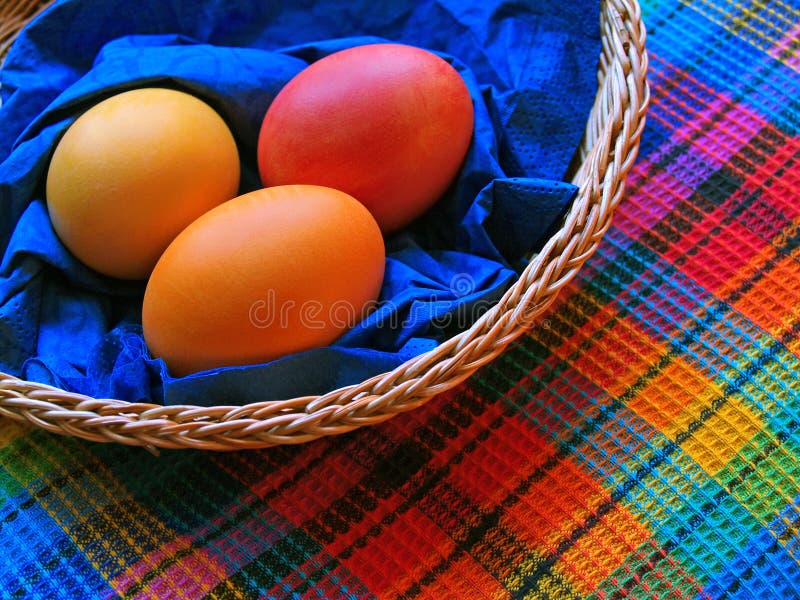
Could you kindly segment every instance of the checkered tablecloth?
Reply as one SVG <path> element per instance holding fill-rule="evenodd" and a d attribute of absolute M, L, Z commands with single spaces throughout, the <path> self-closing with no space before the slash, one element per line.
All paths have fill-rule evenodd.
<path fill-rule="evenodd" d="M 800 135 L 800 5 L 794 0 L 644 0 L 653 96 L 642 151 L 629 179 L 629 193 L 597 253 L 528 336 L 455 390 L 382 425 L 301 446 L 236 453 L 164 451 L 156 458 L 142 449 L 83 442 L 0 420 L 0 597 L 41 598 L 171 597 L 280 598 L 800 598 Z"/>

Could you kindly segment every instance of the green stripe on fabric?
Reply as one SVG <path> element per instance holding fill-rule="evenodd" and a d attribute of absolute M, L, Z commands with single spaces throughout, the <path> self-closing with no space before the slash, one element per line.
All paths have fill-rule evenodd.
<path fill-rule="evenodd" d="M 674 557 L 670 555 L 652 540 L 647 540 L 631 553 L 625 563 L 617 568 L 590 594 L 584 600 L 617 600 L 621 598 L 695 598 L 702 589 L 699 584 Z"/>
<path fill-rule="evenodd" d="M 21 493 L 25 490 L 24 486 L 4 467 L 0 467 L 0 504 L 2 504 L 6 499 L 17 495 Z M 4 464 L 4 457 L 0 456 L 0 464 Z"/>
<path fill-rule="evenodd" d="M 301 529 L 294 529 L 245 567 L 214 588 L 206 597 L 210 599 L 243 598 L 265 597 L 273 586 L 294 572 L 310 559 L 322 550 L 322 546 Z"/>
<path fill-rule="evenodd" d="M 55 457 L 59 457 L 63 454 L 61 450 L 64 444 L 70 442 L 65 438 L 60 438 L 40 430 L 35 430 L 24 437 L 16 439 L 0 449 L 0 462 L 22 487 L 27 487 L 44 473 L 52 471 L 59 467 Z M 32 449 L 35 442 L 36 450 Z"/>
<path fill-rule="evenodd" d="M 217 514 L 220 506 L 227 506 L 243 494 L 244 487 L 216 464 L 207 453 L 190 450 L 164 450 L 156 457 L 141 449 L 134 449 L 119 445 L 108 445 L 93 448 L 96 459 L 102 462 L 120 485 L 145 509 L 152 511 L 178 532 L 188 532 Z"/>
<path fill-rule="evenodd" d="M 748 471 L 744 485 L 738 486 L 733 492 L 734 497 L 754 515 L 763 524 L 769 524 L 779 512 L 792 502 L 800 487 L 800 461 L 796 460 L 800 453 L 800 442 L 795 438 L 790 437 L 762 460 L 758 461 L 753 469 Z M 754 464 L 750 462 L 744 465 Z"/>

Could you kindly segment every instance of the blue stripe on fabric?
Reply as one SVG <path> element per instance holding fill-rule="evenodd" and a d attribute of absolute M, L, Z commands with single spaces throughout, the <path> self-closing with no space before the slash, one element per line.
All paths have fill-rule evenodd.
<path fill-rule="evenodd" d="M 713 598 L 719 597 L 748 599 L 755 598 L 793 598 L 797 592 L 797 584 L 800 580 L 800 563 L 797 555 L 791 552 L 791 541 L 797 539 L 799 497 L 778 516 L 770 527 L 762 528 L 756 532 L 750 532 L 746 538 L 726 538 L 730 539 L 748 539 L 748 543 L 737 549 L 732 543 L 727 545 L 730 557 L 719 578 L 706 588 L 706 592 Z M 718 537 L 720 532 L 710 532 Z M 791 531 L 786 531 L 786 527 L 793 527 Z"/>
<path fill-rule="evenodd" d="M 0 509 L 0 548 L 4 556 L 0 563 L 0 591 L 3 597 L 42 598 L 93 598 L 115 596 L 114 591 L 73 542 L 43 508 L 26 491 L 7 498 Z"/>
<path fill-rule="evenodd" d="M 751 107 L 777 126 L 791 135 L 796 135 L 800 130 L 800 78 L 797 72 L 757 47 L 735 36 L 721 25 L 713 22 L 699 12 L 700 8 L 687 6 L 675 0 L 648 6 L 644 21 L 652 29 L 648 39 L 648 47 L 651 53 L 690 72 L 695 77 L 707 83 L 717 91 L 728 94 L 736 102 Z"/>

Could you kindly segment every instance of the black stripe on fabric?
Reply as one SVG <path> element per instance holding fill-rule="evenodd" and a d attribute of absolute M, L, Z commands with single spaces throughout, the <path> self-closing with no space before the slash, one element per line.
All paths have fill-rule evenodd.
<path fill-rule="evenodd" d="M 263 450 L 228 453 L 212 456 L 211 460 L 222 470 L 228 472 L 247 489 L 269 477 L 274 469 L 280 468 L 294 460 L 306 450 L 302 446 L 295 445 L 271 447 Z M 277 485 L 266 490 L 260 498 L 263 502 L 268 502 L 295 486 L 309 475 L 314 473 L 315 469 L 325 460 L 330 447 L 309 459 L 305 460 L 301 467 L 296 470 L 291 476 Z M 315 441 L 315 443 L 333 445 L 333 441 L 329 438 Z"/>
<path fill-rule="evenodd" d="M 681 200 L 658 222 L 649 230 L 641 234 L 639 242 L 660 255 L 664 255 L 698 224 L 704 219 L 704 215 L 711 212 L 739 189 L 743 183 L 742 179 L 737 177 L 725 166 L 710 175 L 704 182 L 700 184 L 695 192 L 685 200 Z M 750 204 L 741 203 L 725 216 L 720 225 L 711 230 L 705 238 L 698 243 L 702 245 L 712 239 L 713 234 L 721 231 L 721 227 L 734 221 Z M 675 266 L 679 266 L 685 262 L 679 257 L 675 262 Z M 696 253 L 696 249 L 690 248 L 688 251 L 689 255 Z"/>
<path fill-rule="evenodd" d="M 31 507 L 35 504 L 34 500 L 29 498 L 19 505 L 20 507 L 9 512 L 0 522 L 0 531 L 2 531 L 3 526 L 7 524 L 12 523 L 16 520 L 19 515 L 20 510 L 24 510 Z M 22 504 L 27 504 L 27 506 L 22 507 Z"/>
<path fill-rule="evenodd" d="M 378 448 L 371 436 L 373 431 L 360 432 L 361 443 L 369 448 L 371 452 L 385 455 L 377 461 L 373 456 L 367 474 L 347 493 L 333 502 L 312 519 L 302 524 L 317 539 L 324 544 L 330 544 L 340 535 L 346 534 L 350 528 L 350 524 L 362 521 L 365 515 L 376 508 L 378 499 L 385 499 L 416 478 L 425 468 L 437 446 L 441 447 L 445 440 L 455 439 L 463 429 L 471 425 L 475 417 L 483 411 L 478 401 L 466 394 L 460 394 L 443 405 L 430 421 L 413 432 L 411 441 L 399 442 L 392 446 L 389 441 L 383 441 L 384 448 Z M 346 548 L 341 557 L 348 558 L 353 548 Z M 377 533 L 372 526 L 366 535 L 366 539 Z M 393 522 L 396 515 L 386 515 Z M 365 542 L 359 538 L 356 543 Z"/>
<path fill-rule="evenodd" d="M 322 546 L 301 529 L 295 528 L 254 560 L 224 581 L 220 583 L 206 596 L 212 598 L 255 598 L 291 574 L 308 560 L 322 550 Z"/>
<path fill-rule="evenodd" d="M 695 205 L 702 206 L 704 201 L 710 202 L 712 206 L 720 206 L 730 197 L 734 195 L 741 187 L 744 183 L 744 179 L 733 172 L 730 168 L 725 166 L 712 173 L 708 178 L 698 185 L 691 197 L 696 199 Z M 704 212 L 711 212 L 708 210 L 704 208 Z"/>
<path fill-rule="evenodd" d="M 419 487 L 413 491 L 401 505 L 362 535 L 340 553 L 339 557 L 348 559 L 356 548 L 364 547 L 369 539 L 377 536 L 386 527 L 395 521 L 400 515 L 417 506 L 435 489 L 444 484 L 444 480 L 452 465 L 460 463 L 464 456 L 478 448 L 488 436 L 488 431 L 484 430 L 474 439 L 469 442 L 451 460 L 447 466 L 429 472 L 423 475 Z M 467 529 L 467 538 L 459 540 L 462 535 L 455 534 L 444 526 L 444 530 L 457 544 L 456 552 L 460 557 L 465 550 L 469 551 L 475 543 L 484 539 L 483 532 L 493 530 L 493 516 L 486 517 L 477 506 L 467 503 L 469 510 L 472 514 L 483 514 L 474 527 Z M 426 572 L 420 581 L 412 585 L 410 592 L 404 592 L 400 597 L 409 597 L 415 595 L 426 583 L 435 580 L 436 576 L 446 570 L 447 565 L 440 566 Z M 508 532 L 504 532 L 508 546 L 522 547 L 521 542 Z M 495 428 L 511 415 L 506 414 L 497 418 L 490 424 L 489 428 Z M 434 515 L 427 513 L 433 522 L 438 523 Z M 467 502 L 464 495 L 458 496 L 463 502 Z M 484 565 L 490 573 L 492 565 Z"/>
<path fill-rule="evenodd" d="M 767 160 L 776 154 L 777 150 L 785 145 L 783 134 L 773 127 L 765 126 L 760 129 L 740 150 L 729 158 L 727 162 L 731 167 L 749 176 L 754 175 L 760 167 L 766 164 Z"/>
<path fill-rule="evenodd" d="M 420 481 L 415 489 L 410 490 L 406 498 L 396 509 L 384 517 L 340 553 L 341 558 L 349 558 L 352 554 L 354 548 L 364 546 L 368 540 L 377 536 L 387 526 L 396 521 L 398 517 L 414 507 L 441 481 L 446 478 L 450 471 L 451 466 L 459 463 L 468 455 L 478 448 L 485 441 L 487 435 L 479 435 L 465 444 L 451 459 L 449 463 L 433 470 L 425 464 L 416 478 Z M 506 411 L 501 415 L 497 417 L 490 423 L 489 428 L 495 428 L 499 426 L 510 416 L 510 412 Z M 440 419 L 435 419 L 431 424 L 430 430 L 437 432 L 436 422 Z M 481 514 L 479 507 L 472 505 L 473 514 Z M 428 515 L 435 523 L 437 519 L 432 515 Z M 454 398 L 454 402 L 459 402 L 458 398 Z"/>
<path fill-rule="evenodd" d="M 390 513 L 355 540 L 336 557 L 331 558 L 321 569 L 325 572 L 335 567 L 334 561 L 340 558 L 348 559 L 355 549 L 364 547 L 369 539 L 377 536 L 383 529 L 420 502 L 450 470 L 450 464 L 457 464 L 467 454 L 475 450 L 486 438 L 488 432 L 482 431 L 453 457 L 447 466 L 433 471 L 427 466 L 430 456 L 416 457 L 399 475 L 396 468 L 387 465 L 393 461 L 408 461 L 409 448 L 413 448 L 412 454 L 418 453 L 420 447 L 427 446 L 430 451 L 445 444 L 445 439 L 457 436 L 460 430 L 471 425 L 475 417 L 484 412 L 487 401 L 482 398 L 478 400 L 470 394 L 463 394 L 455 397 L 430 421 L 415 430 L 413 434 L 415 440 L 412 444 L 399 447 L 395 456 L 384 461 L 388 468 L 377 470 L 380 475 L 370 474 L 342 498 L 336 501 L 336 505 L 301 526 L 315 537 L 328 544 L 335 538 L 335 534 L 345 534 L 353 523 L 364 519 L 364 513 L 377 507 L 374 491 L 381 490 L 380 495 L 386 496 L 397 491 L 393 486 L 401 479 L 414 479 L 420 482 L 396 510 Z M 510 415 L 506 414 L 498 417 L 489 424 L 489 429 L 498 427 Z M 478 514 L 479 508 L 473 505 L 470 510 Z M 309 573 L 310 577 L 318 579 L 319 573 Z M 435 521 L 435 517 L 428 515 Z"/>

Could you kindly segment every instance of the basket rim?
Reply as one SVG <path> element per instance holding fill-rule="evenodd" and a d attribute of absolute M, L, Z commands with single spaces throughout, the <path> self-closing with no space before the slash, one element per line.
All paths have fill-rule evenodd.
<path fill-rule="evenodd" d="M 326 393 L 281 400 L 268 400 L 241 405 L 165 405 L 95 398 L 0 373 L 0 415 L 60 434 L 91 440 L 157 448 L 192 448 L 212 450 L 233 450 L 299 443 L 377 423 L 420 406 L 439 393 L 453 389 L 531 328 L 593 253 L 610 225 L 611 216 L 624 195 L 627 174 L 636 159 L 648 104 L 646 33 L 637 0 L 603 0 L 601 7 L 602 52 L 598 64 L 598 90 L 578 154 L 581 161 L 572 179 L 579 189 L 561 225 L 499 301 L 466 330 L 392 370 Z M 20 10 L 42 9 L 41 0 L 19 0 L 14 6 Z M 20 29 L 28 18 L 14 22 Z M 4 47 L 0 30 L 0 54 Z"/>

